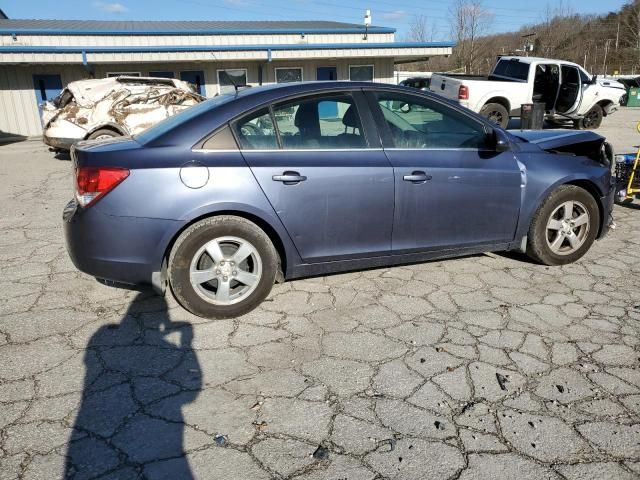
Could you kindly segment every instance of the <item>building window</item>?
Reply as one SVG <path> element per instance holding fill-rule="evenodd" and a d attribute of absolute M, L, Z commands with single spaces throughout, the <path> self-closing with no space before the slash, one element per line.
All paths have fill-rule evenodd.
<path fill-rule="evenodd" d="M 142 76 L 140 72 L 107 72 L 107 78 L 112 77 L 127 76 L 138 77 Z"/>
<path fill-rule="evenodd" d="M 231 93 L 235 92 L 235 86 L 247 86 L 247 69 L 226 69 L 217 71 L 218 79 L 218 89 L 220 94 Z"/>
<path fill-rule="evenodd" d="M 275 75 L 276 83 L 302 82 L 303 78 L 303 69 L 300 67 L 294 67 L 290 68 L 275 68 Z"/>
<path fill-rule="evenodd" d="M 374 81 L 374 65 L 356 65 L 354 66 L 349 66 L 349 77 L 351 81 Z"/>
<path fill-rule="evenodd" d="M 175 76 L 174 72 L 164 71 L 150 71 L 149 73 L 149 77 L 162 78 L 175 78 Z"/>

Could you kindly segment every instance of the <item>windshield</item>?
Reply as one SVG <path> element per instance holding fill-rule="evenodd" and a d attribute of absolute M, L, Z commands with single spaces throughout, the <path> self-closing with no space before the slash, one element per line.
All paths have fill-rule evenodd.
<path fill-rule="evenodd" d="M 202 113 L 218 106 L 226 103 L 234 99 L 236 95 L 230 94 L 220 95 L 188 108 L 174 115 L 167 118 L 139 134 L 133 137 L 136 141 L 143 145 L 153 141 L 164 135 L 178 125 L 195 117 Z"/>
<path fill-rule="evenodd" d="M 500 60 L 497 64 L 492 74 L 498 76 L 511 78 L 526 81 L 528 78 L 529 68 L 529 64 L 521 62 L 517 60 Z"/>

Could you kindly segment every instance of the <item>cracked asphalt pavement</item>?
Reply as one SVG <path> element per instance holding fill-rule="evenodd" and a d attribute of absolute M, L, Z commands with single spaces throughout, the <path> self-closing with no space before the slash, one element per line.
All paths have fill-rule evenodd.
<path fill-rule="evenodd" d="M 295 281 L 276 286 L 267 301 L 253 313 L 234 320 L 210 321 L 186 313 L 172 298 L 110 288 L 75 270 L 62 245 L 61 212 L 72 191 L 69 161 L 56 159 L 36 140 L 0 147 L 0 479 L 100 478 L 105 479 L 180 479 L 184 478 L 358 480 L 389 479 L 640 479 L 640 207 L 615 206 L 616 229 L 576 264 L 553 268 L 532 264 L 521 256 L 492 254 Z"/>

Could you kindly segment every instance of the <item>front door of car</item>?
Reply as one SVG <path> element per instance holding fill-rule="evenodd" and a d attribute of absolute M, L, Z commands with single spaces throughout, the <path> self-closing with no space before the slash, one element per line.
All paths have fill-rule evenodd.
<path fill-rule="evenodd" d="M 425 97 L 381 91 L 367 94 L 381 129 L 386 154 L 394 168 L 395 182 L 395 208 L 392 247 L 394 253 L 408 253 L 414 251 L 464 247 L 513 241 L 519 213 L 521 193 L 521 172 L 512 152 L 498 152 L 488 147 L 485 126 L 477 120 L 452 107 Z"/>
<path fill-rule="evenodd" d="M 375 131 L 368 107 L 361 92 L 334 92 L 328 94 L 309 96 L 277 104 L 251 113 L 234 124 L 234 130 L 243 154 L 264 192 L 289 234 L 303 261 L 310 263 L 390 254 L 394 193 L 393 170 L 380 146 L 378 137 L 366 134 L 371 128 Z"/>
<path fill-rule="evenodd" d="M 580 72 L 577 67 L 569 65 L 561 65 L 560 87 L 555 108 L 556 112 L 566 114 L 573 113 L 579 109 L 582 99 L 582 82 L 580 76 Z"/>

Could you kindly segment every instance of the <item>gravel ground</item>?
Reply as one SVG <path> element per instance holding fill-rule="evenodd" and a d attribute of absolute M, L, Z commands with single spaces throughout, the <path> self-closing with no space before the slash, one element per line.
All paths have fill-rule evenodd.
<path fill-rule="evenodd" d="M 0 147 L 0 479 L 29 478 L 179 479 L 186 478 L 265 479 L 270 478 L 341 479 L 619 479 L 640 478 L 640 207 L 615 207 L 616 229 L 577 264 L 553 268 L 532 264 L 518 255 L 487 255 L 317 278 L 280 284 L 258 310 L 237 320 L 207 321 L 184 312 L 172 298 L 105 287 L 75 270 L 65 253 L 61 228 L 61 210 L 71 194 L 70 162 L 55 159 L 39 142 L 31 141 Z M 624 110 L 605 120 L 603 131 L 619 150 L 630 149 L 639 137 L 634 129 L 640 110 Z"/>

